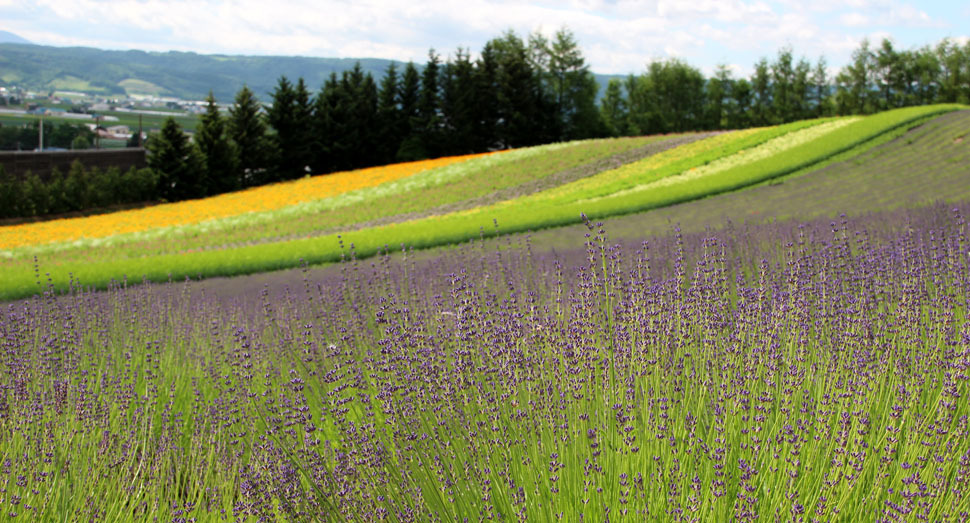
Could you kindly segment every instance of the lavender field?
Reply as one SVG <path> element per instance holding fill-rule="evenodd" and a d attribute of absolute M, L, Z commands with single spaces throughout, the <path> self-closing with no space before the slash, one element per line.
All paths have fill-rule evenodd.
<path fill-rule="evenodd" d="M 403 253 L 343 264 L 329 277 L 310 276 L 281 293 L 267 287 L 259 296 L 228 299 L 197 282 L 167 286 L 118 286 L 106 293 L 52 294 L 3 306 L 0 328 L 3 368 L 0 378 L 0 494 L 3 518 L 31 520 L 176 521 L 967 521 L 970 516 L 970 389 L 970 249 L 965 222 L 970 206 L 962 203 L 858 218 L 754 226 L 690 235 L 671 234 L 641 243 L 614 243 L 596 223 L 565 252 L 533 251 L 526 240 L 471 244 L 428 261 Z"/>

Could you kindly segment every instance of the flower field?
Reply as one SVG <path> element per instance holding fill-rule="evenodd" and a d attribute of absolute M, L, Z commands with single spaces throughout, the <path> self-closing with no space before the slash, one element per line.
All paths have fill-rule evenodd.
<path fill-rule="evenodd" d="M 860 119 L 805 121 L 759 130 L 720 134 L 657 152 L 643 159 L 538 192 L 439 215 L 426 213 L 441 201 L 456 201 L 514 185 L 518 179 L 533 180 L 554 174 L 556 169 L 579 165 L 623 151 L 664 143 L 656 138 L 628 139 L 624 141 L 586 142 L 554 149 L 548 154 L 522 154 L 500 167 L 490 159 L 469 160 L 491 166 L 477 176 L 466 175 L 468 192 L 461 191 L 462 183 L 446 183 L 462 175 L 437 176 L 435 169 L 418 176 L 434 180 L 398 199 L 404 209 L 413 204 L 414 218 L 396 222 L 394 201 L 380 198 L 380 188 L 357 204 L 332 207 L 323 219 L 303 212 L 320 204 L 309 204 L 289 220 L 284 209 L 262 229 L 242 218 L 224 235 L 202 223 L 166 240 L 167 227 L 145 232 L 145 242 L 122 234 L 88 242 L 81 241 L 4 251 L 7 260 L 0 259 L 0 297 L 19 297 L 33 295 L 46 278 L 63 291 L 74 282 L 104 288 L 113 280 L 153 281 L 246 274 L 338 261 L 347 254 L 343 248 L 352 244 L 358 256 L 369 256 L 404 243 L 417 249 L 467 241 L 493 229 L 498 218 L 502 232 L 517 232 L 577 223 L 581 211 L 597 219 L 658 208 L 756 184 L 801 170 L 858 147 L 898 128 L 965 106 L 939 105 L 894 110 Z M 822 128 L 807 141 L 791 140 L 782 152 L 746 161 L 735 160 L 751 149 L 789 134 L 810 132 L 813 127 Z M 694 178 L 644 191 L 625 192 L 630 188 L 723 161 L 728 163 L 716 175 Z M 249 229 L 276 241 L 246 242 L 245 234 Z M 195 201 L 197 206 L 216 205 L 217 199 Z M 301 222 L 312 222 L 311 229 L 324 232 L 308 234 Z M 68 225 L 55 221 L 46 226 L 56 229 Z M 571 159 L 564 163 L 556 162 L 559 156 Z M 114 215 L 105 215 L 99 219 L 110 221 Z M 353 219 L 339 217 L 346 211 Z M 462 173 L 477 172 L 470 167 Z M 499 176 L 508 167 L 507 175 Z"/>
<path fill-rule="evenodd" d="M 396 180 L 422 172 L 493 153 L 481 154 L 410 162 L 314 177 L 229 193 L 201 200 L 193 200 L 101 215 L 0 227 L 0 250 L 12 250 L 22 247 L 100 238 L 193 224 L 256 212 L 272 211 Z"/>
<path fill-rule="evenodd" d="M 95 249 L 101 258 L 133 257 L 186 251 L 220 245 L 243 244 L 302 235 L 425 209 L 490 193 L 498 189 L 540 179 L 558 171 L 670 139 L 661 136 L 561 143 L 485 155 L 473 155 L 404 164 L 314 177 L 201 200 L 188 201 L 131 212 L 31 224 L 0 229 L 0 237 L 5 231 L 8 241 L 20 241 L 28 244 L 4 250 L 7 259 L 31 260 L 34 255 L 50 260 L 67 260 L 78 254 L 85 256 Z M 290 205 L 272 205 L 270 195 L 284 195 Z M 83 231 L 99 225 L 104 225 L 105 234 L 91 234 Z M 194 214 L 201 218 L 171 221 L 167 218 Z M 46 241 L 54 238 L 69 238 L 65 241 Z"/>
<path fill-rule="evenodd" d="M 277 293 L 268 290 L 245 301 L 227 301 L 206 292 L 205 285 L 116 287 L 108 292 L 39 297 L 8 306 L 0 314 L 0 341 L 6 370 L 1 376 L 3 516 L 10 519 L 136 521 L 452 521 L 456 520 L 599 521 L 964 521 L 970 514 L 970 405 L 964 400 L 970 392 L 970 247 L 965 220 L 970 204 L 877 215 L 867 219 L 766 225 L 737 234 L 668 235 L 633 244 L 616 244 L 596 225 L 558 256 L 535 254 L 525 245 L 470 246 L 424 263 L 400 256 L 345 263 L 329 275 Z"/>

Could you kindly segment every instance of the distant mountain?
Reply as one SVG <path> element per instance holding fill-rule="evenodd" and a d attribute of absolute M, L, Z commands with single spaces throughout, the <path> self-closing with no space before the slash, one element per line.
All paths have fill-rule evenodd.
<path fill-rule="evenodd" d="M 293 80 L 303 76 L 311 90 L 319 89 L 330 73 L 351 69 L 357 59 L 263 56 L 202 55 L 189 52 L 175 52 L 115 51 L 81 47 L 60 47 L 3 43 L 0 47 L 0 81 L 34 90 L 67 90 L 108 95 L 143 94 L 201 100 L 212 90 L 218 101 L 230 102 L 241 87 L 247 84 L 261 99 L 268 100 L 280 76 L 284 75 Z M 364 71 L 380 77 L 392 60 L 359 58 Z"/>
<path fill-rule="evenodd" d="M 13 33 L 8 32 L 0 30 L 0 43 L 11 43 L 30 44 L 31 42 Z"/>
<path fill-rule="evenodd" d="M 281 75 L 294 81 L 302 76 L 312 91 L 318 90 L 332 72 L 338 73 L 351 69 L 358 60 L 363 70 L 370 73 L 379 81 L 391 63 L 397 63 L 400 72 L 404 64 L 385 59 L 369 58 L 355 59 L 277 56 L 205 55 L 188 52 L 115 51 L 81 47 L 62 47 L 27 45 L 22 43 L 0 43 L 0 85 L 15 85 L 37 91 L 57 90 L 76 91 L 113 96 L 140 94 L 175 97 L 190 100 L 201 100 L 212 90 L 218 101 L 229 103 L 243 85 L 248 85 L 259 98 L 268 101 Z M 597 75 L 601 95 L 610 76 Z"/>

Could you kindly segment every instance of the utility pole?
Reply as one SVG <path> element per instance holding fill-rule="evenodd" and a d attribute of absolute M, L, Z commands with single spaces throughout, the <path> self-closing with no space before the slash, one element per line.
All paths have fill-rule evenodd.
<path fill-rule="evenodd" d="M 142 134 L 143 130 L 142 123 L 142 119 L 143 115 L 139 113 L 139 120 L 138 137 L 137 144 L 139 148 L 143 146 L 142 141 Z"/>
<path fill-rule="evenodd" d="M 96 123 L 95 134 L 95 139 L 96 149 L 100 149 L 100 124 L 101 116 L 96 114 L 95 119 Z"/>
<path fill-rule="evenodd" d="M 44 146 L 44 135 L 43 131 L 44 131 L 43 117 L 40 115 L 39 122 L 39 146 L 38 150 L 43 152 Z"/>

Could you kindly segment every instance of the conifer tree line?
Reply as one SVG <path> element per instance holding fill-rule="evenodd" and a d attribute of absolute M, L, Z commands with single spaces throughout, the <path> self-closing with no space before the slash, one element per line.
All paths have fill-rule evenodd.
<path fill-rule="evenodd" d="M 239 91 L 227 116 L 222 114 L 210 92 L 207 109 L 190 141 L 172 118 L 148 140 L 149 164 L 158 174 L 159 196 L 170 201 L 198 197 L 305 176 L 397 162 L 586 138 L 743 128 L 838 114 L 867 114 L 896 107 L 943 102 L 970 103 L 970 43 L 960 45 L 950 40 L 915 50 L 897 50 L 888 39 L 874 49 L 867 40 L 852 54 L 852 62 L 831 78 L 824 57 L 814 62 L 795 57 L 790 47 L 782 48 L 772 60 L 760 58 L 749 78 L 735 78 L 730 68 L 720 65 L 709 79 L 698 68 L 678 59 L 651 62 L 642 74 L 612 80 L 597 103 L 597 84 L 573 34 L 565 27 L 549 39 L 536 32 L 523 39 L 510 31 L 487 42 L 475 60 L 462 47 L 446 59 L 432 49 L 423 67 L 391 64 L 378 82 L 358 65 L 340 75 L 333 73 L 314 93 L 304 80 L 281 77 L 266 107 L 247 86 Z"/>

